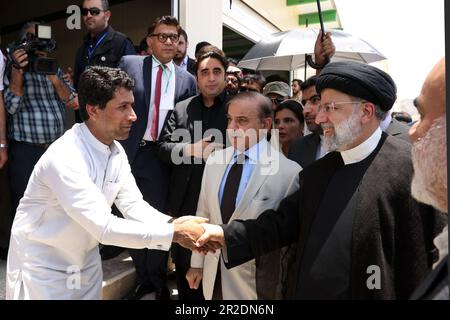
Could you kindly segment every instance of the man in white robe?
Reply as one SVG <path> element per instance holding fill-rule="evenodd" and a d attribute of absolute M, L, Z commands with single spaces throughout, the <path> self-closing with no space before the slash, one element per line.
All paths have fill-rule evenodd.
<path fill-rule="evenodd" d="M 160 213 L 144 201 L 132 175 L 127 157 L 121 145 L 116 140 L 126 139 L 136 116 L 133 109 L 134 100 L 132 91 L 133 80 L 122 70 L 103 67 L 92 67 L 82 74 L 79 86 L 80 111 L 85 121 L 76 125 L 51 145 L 36 165 L 31 176 L 24 196 L 21 200 L 13 223 L 7 267 L 6 299 L 101 299 L 102 285 L 102 268 L 98 243 L 133 248 L 145 248 L 168 250 L 173 241 L 190 248 L 203 231 L 199 218 L 183 217 L 170 223 L 171 217 Z M 110 213 L 113 202 L 126 219 L 118 218 Z"/>

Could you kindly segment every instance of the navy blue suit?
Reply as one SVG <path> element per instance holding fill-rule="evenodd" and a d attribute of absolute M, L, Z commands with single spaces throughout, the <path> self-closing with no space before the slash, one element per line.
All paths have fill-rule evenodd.
<path fill-rule="evenodd" d="M 147 127 L 151 96 L 152 66 L 153 61 L 152 56 L 126 56 L 121 59 L 119 67 L 129 74 L 135 81 L 135 86 L 133 90 L 137 120 L 132 127 L 128 139 L 121 142 L 127 154 L 134 177 L 145 201 L 160 211 L 165 212 L 170 175 L 169 166 L 161 162 L 158 157 L 158 147 L 156 143 L 151 143 L 141 146 L 141 142 Z M 140 250 L 129 250 L 135 264 L 137 273 L 137 284 L 142 285 L 149 285 L 158 289 L 166 286 L 167 276 L 167 264 L 168 254 L 164 251 L 142 249 Z M 192 75 L 175 65 L 175 88 L 174 105 L 178 102 L 196 94 L 196 84 L 195 79 Z M 170 115 L 172 111 L 168 112 L 165 122 Z"/>

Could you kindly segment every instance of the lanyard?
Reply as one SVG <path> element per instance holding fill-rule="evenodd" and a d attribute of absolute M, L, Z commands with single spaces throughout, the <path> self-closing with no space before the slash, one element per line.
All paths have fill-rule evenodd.
<path fill-rule="evenodd" d="M 169 67 L 167 67 L 159 62 L 157 59 L 152 56 L 153 61 L 157 63 L 163 69 L 163 73 L 164 73 L 167 79 L 166 87 L 165 92 L 166 95 L 167 93 L 170 82 L 171 77 L 173 73 L 173 70 L 170 70 L 170 72 L 168 76 L 167 73 L 167 69 L 171 69 Z"/>
<path fill-rule="evenodd" d="M 107 34 L 107 31 L 97 42 L 95 46 L 91 49 L 89 47 L 87 48 L 88 52 L 88 54 L 89 60 L 90 60 L 92 56 L 96 49 L 102 41 L 103 41 Z"/>

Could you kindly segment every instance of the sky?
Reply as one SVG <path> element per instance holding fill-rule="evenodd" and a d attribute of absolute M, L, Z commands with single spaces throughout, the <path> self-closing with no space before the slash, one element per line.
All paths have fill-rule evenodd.
<path fill-rule="evenodd" d="M 343 30 L 367 41 L 388 58 L 388 72 L 397 84 L 397 93 L 398 99 L 413 99 L 419 94 L 426 75 L 445 53 L 444 14 L 444 0 L 335 0 L 336 6 Z"/>

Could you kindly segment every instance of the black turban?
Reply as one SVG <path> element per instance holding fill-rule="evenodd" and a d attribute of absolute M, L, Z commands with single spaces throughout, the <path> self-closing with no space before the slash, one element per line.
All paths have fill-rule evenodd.
<path fill-rule="evenodd" d="M 380 106 L 382 110 L 387 111 L 391 109 L 396 99 L 396 86 L 392 78 L 385 72 L 373 66 L 361 63 L 350 61 L 340 61 L 327 64 L 317 78 L 316 89 L 319 94 L 323 89 L 330 88 L 347 94 L 356 97 L 366 100 Z"/>

